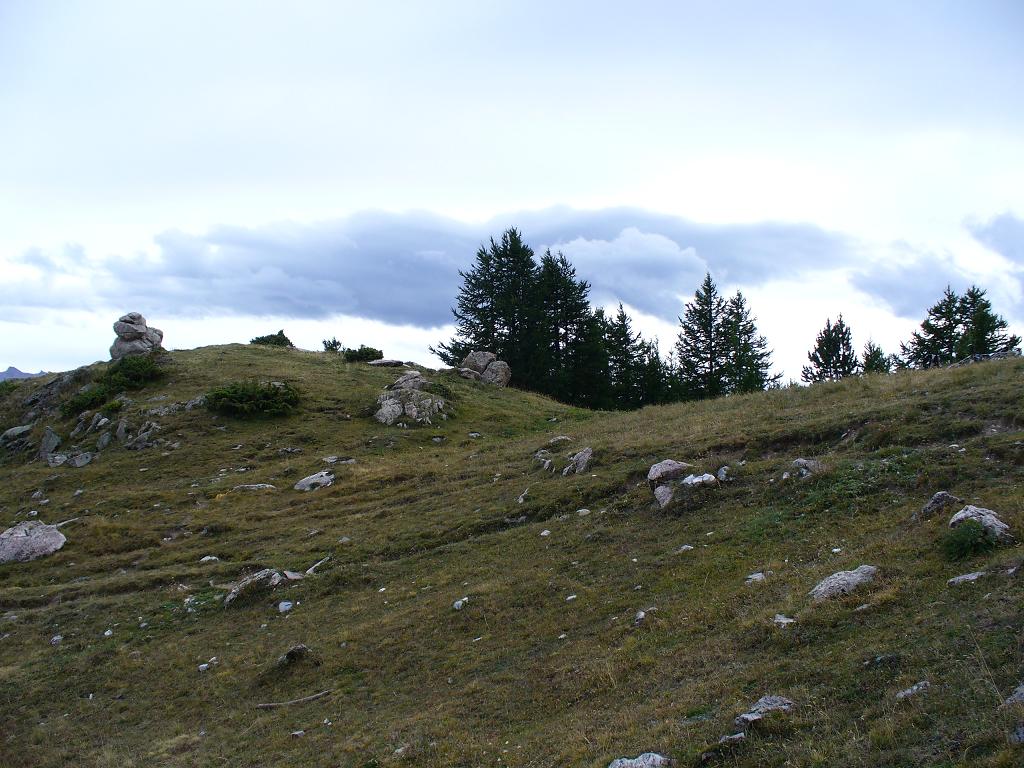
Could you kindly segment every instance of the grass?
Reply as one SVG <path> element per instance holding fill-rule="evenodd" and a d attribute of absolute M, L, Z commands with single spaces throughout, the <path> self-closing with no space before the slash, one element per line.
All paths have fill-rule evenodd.
<path fill-rule="evenodd" d="M 729 766 L 1006 766 L 1019 764 L 1021 749 L 1007 745 L 1006 732 L 1023 715 L 997 706 L 1024 677 L 1021 576 L 1000 573 L 1021 560 L 1019 546 L 1001 547 L 952 563 L 941 550 L 947 516 L 913 523 L 910 516 L 939 489 L 994 510 L 1019 534 L 1024 531 L 1021 360 L 1009 360 L 613 414 L 582 411 L 530 394 L 428 373 L 456 404 L 453 418 L 420 430 L 383 427 L 364 415 L 396 372 L 347 363 L 338 355 L 236 345 L 171 353 L 165 380 L 149 386 L 118 414 L 137 426 L 152 406 L 188 400 L 236 380 L 282 380 L 303 393 L 294 413 L 271 421 L 241 421 L 196 410 L 158 418 L 161 436 L 181 447 L 133 452 L 111 447 L 84 469 L 52 469 L 17 454 L 0 466 L 0 519 L 6 526 L 36 508 L 47 523 L 78 516 L 60 553 L 0 570 L 0 763 L 13 766 L 393 766 L 605 766 L 616 757 L 657 750 L 691 766 L 761 694 L 784 694 L 799 706 L 716 759 Z M 644 479 L 650 464 L 665 457 L 687 461 L 708 472 L 729 463 L 735 481 L 684 495 L 658 511 Z M 218 602 L 228 585 L 261 566 L 302 571 L 329 553 L 317 574 L 225 611 Z M 591 445 L 596 457 L 588 474 L 564 478 L 541 473 L 530 456 L 559 433 L 574 437 L 564 451 Z M 825 575 L 866 562 L 881 568 L 872 588 L 835 602 L 812 605 L 806 593 Z M 295 481 L 323 468 L 323 456 L 355 457 L 356 464 L 334 464 L 335 485 L 308 494 L 291 490 Z M 781 480 L 793 458 L 823 460 L 827 471 L 805 480 Z M 18 404 L 39 382 L 28 382 L 0 403 L 0 427 L 18 424 Z M 277 658 L 297 642 L 311 647 L 316 659 L 278 668 Z M 303 705 L 260 711 L 255 704 L 295 699 L 328 688 L 332 695 Z M 925 678 L 933 684 L 929 694 L 897 703 L 893 694 Z M 945 580 L 972 569 L 998 574 L 951 589 Z M 240 483 L 272 483 L 275 491 L 233 491 Z M 784 630 L 771 623 L 776 612 L 798 620 Z M 762 584 L 744 585 L 747 573 L 771 571 Z M 296 608 L 282 615 L 275 605 L 286 597 Z M 39 488 L 50 501 L 43 507 L 29 498 Z M 65 439 L 73 423 L 52 422 Z"/>

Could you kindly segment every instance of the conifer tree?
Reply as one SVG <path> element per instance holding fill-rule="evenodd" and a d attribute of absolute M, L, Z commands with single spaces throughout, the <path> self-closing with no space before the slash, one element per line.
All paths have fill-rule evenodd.
<path fill-rule="evenodd" d="M 891 372 L 894 366 L 894 362 L 892 356 L 886 354 L 879 345 L 870 340 L 866 344 L 862 356 L 862 362 L 861 366 L 864 374 L 881 373 L 887 374 Z"/>
<path fill-rule="evenodd" d="M 603 310 L 599 308 L 589 315 L 581 328 L 579 336 L 569 348 L 566 363 L 568 378 L 566 401 L 584 407 L 602 409 L 614 407 L 611 397 L 608 372 L 608 352 L 606 344 L 607 321 Z"/>
<path fill-rule="evenodd" d="M 811 365 L 803 367 L 801 377 L 805 383 L 836 380 L 858 373 L 859 363 L 853 348 L 851 331 L 840 314 L 834 326 L 828 318 L 824 328 L 817 336 L 814 349 L 807 354 Z"/>
<path fill-rule="evenodd" d="M 1005 319 L 993 312 L 991 303 L 986 297 L 986 291 L 972 285 L 960 299 L 959 305 L 962 333 L 957 342 L 957 360 L 963 360 L 968 358 L 1013 352 L 1022 342 L 1019 336 L 1007 334 L 1008 323 Z"/>
<path fill-rule="evenodd" d="M 949 364 L 957 359 L 959 342 L 962 335 L 960 299 L 948 284 L 942 298 L 928 310 L 927 316 L 921 324 L 920 331 L 914 331 L 909 342 L 901 345 L 901 354 L 909 366 L 920 368 Z"/>
<path fill-rule="evenodd" d="M 570 387 L 568 365 L 575 346 L 580 343 L 590 322 L 591 310 L 588 297 L 590 286 L 586 281 L 576 279 L 575 269 L 561 252 L 554 257 L 548 249 L 542 257 L 537 279 L 536 298 L 538 321 L 534 354 L 534 388 L 559 399 L 567 400 Z"/>
<path fill-rule="evenodd" d="M 655 339 L 650 341 L 641 341 L 639 378 L 640 394 L 639 405 L 660 404 L 670 402 L 672 397 L 671 386 L 671 369 L 668 363 L 661 358 L 658 341 Z"/>
<path fill-rule="evenodd" d="M 724 371 L 723 375 L 724 391 L 730 393 L 743 393 L 761 391 L 777 384 L 782 374 L 771 375 L 771 351 L 764 336 L 757 334 L 756 319 L 752 316 L 742 292 L 738 291 L 725 304 L 721 325 L 721 344 L 724 360 Z"/>
<path fill-rule="evenodd" d="M 643 397 L 641 386 L 642 370 L 644 366 L 644 347 L 639 334 L 632 331 L 631 320 L 620 303 L 615 317 L 608 321 L 606 340 L 608 355 L 608 367 L 611 389 L 611 398 L 617 408 L 626 409 L 638 407 Z"/>
<path fill-rule="evenodd" d="M 725 375 L 726 363 L 722 339 L 722 326 L 725 304 L 708 272 L 703 282 L 695 293 L 693 301 L 686 304 L 683 317 L 679 318 L 681 328 L 676 345 L 679 377 L 682 388 L 687 398 L 713 398 L 725 392 Z"/>

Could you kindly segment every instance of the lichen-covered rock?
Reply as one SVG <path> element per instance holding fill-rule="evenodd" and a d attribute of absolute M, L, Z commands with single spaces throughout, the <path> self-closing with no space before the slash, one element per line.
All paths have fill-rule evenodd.
<path fill-rule="evenodd" d="M 868 565 L 862 565 L 851 571 L 842 571 L 835 573 L 818 583 L 809 593 L 815 601 L 820 601 L 849 594 L 860 587 L 873 581 L 879 570 L 874 566 Z"/>
<path fill-rule="evenodd" d="M 477 373 L 482 375 L 490 363 L 496 360 L 496 354 L 485 351 L 471 351 L 462 362 L 460 368 L 465 369 L 469 369 Z"/>
<path fill-rule="evenodd" d="M 956 586 L 961 584 L 974 582 L 988 574 L 984 571 L 979 571 L 961 575 L 951 578 L 947 582 L 947 586 Z"/>
<path fill-rule="evenodd" d="M 668 485 L 659 485 L 654 490 L 654 496 L 660 508 L 665 508 L 672 500 L 674 495 L 674 491 L 672 487 Z"/>
<path fill-rule="evenodd" d="M 138 312 L 131 312 L 121 317 L 114 323 L 113 328 L 117 337 L 110 349 L 111 359 L 116 361 L 126 356 L 147 354 L 161 347 L 163 332 L 158 329 L 149 327 L 146 323 L 146 319 Z"/>
<path fill-rule="evenodd" d="M 374 416 L 377 421 L 386 425 L 404 424 L 413 423 L 418 425 L 433 424 L 433 417 L 444 414 L 447 402 L 439 396 L 413 389 L 400 389 L 383 393 L 378 399 L 378 408 Z"/>
<path fill-rule="evenodd" d="M 226 607 L 241 597 L 247 597 L 253 594 L 271 589 L 285 581 L 285 577 L 274 569 L 267 568 L 249 575 L 238 582 L 229 592 L 222 603 Z"/>
<path fill-rule="evenodd" d="M 55 451 L 60 445 L 62 441 L 61 437 L 54 431 L 52 427 L 47 426 L 40 445 L 39 454 L 41 458 L 44 458 L 49 454 Z"/>
<path fill-rule="evenodd" d="M 793 461 L 792 465 L 798 472 L 801 477 L 806 477 L 814 474 L 818 474 L 824 471 L 825 467 L 823 463 L 817 460 L 812 459 L 798 458 Z"/>
<path fill-rule="evenodd" d="M 656 753 L 648 752 L 640 755 L 634 758 L 619 758 L 614 760 L 609 764 L 608 768 L 671 768 L 676 765 L 676 761 L 668 757 Z"/>
<path fill-rule="evenodd" d="M 967 505 L 950 519 L 949 524 L 950 529 L 957 527 L 967 520 L 973 520 L 980 524 L 990 537 L 998 541 L 1009 541 L 1013 539 L 1008 525 L 1004 522 L 991 510 L 971 505 Z"/>
<path fill-rule="evenodd" d="M 475 381 L 479 381 L 481 377 L 480 373 L 472 369 L 468 368 L 460 368 L 458 371 L 460 377 L 468 380 Z"/>
<path fill-rule="evenodd" d="M 653 491 L 657 486 L 665 484 L 669 481 L 683 476 L 692 465 L 670 459 L 666 459 L 651 466 L 647 478 L 650 486 Z"/>
<path fill-rule="evenodd" d="M 67 539 L 55 525 L 50 525 L 37 521 L 22 521 L 0 533 L 0 563 L 19 562 L 30 561 L 53 553 L 62 548 Z"/>
<path fill-rule="evenodd" d="M 294 486 L 294 490 L 305 491 L 310 491 L 325 487 L 332 485 L 335 479 L 335 475 L 328 470 L 324 470 L 299 480 Z"/>
<path fill-rule="evenodd" d="M 374 367 L 402 367 L 404 364 L 402 360 L 388 359 L 369 360 L 367 364 Z"/>

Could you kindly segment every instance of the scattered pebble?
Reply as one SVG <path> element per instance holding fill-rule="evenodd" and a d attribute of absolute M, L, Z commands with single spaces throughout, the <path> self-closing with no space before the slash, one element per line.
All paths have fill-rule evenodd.
<path fill-rule="evenodd" d="M 278 603 L 278 609 L 279 613 L 285 613 L 291 610 L 294 606 L 293 602 L 285 600 Z"/>
<path fill-rule="evenodd" d="M 114 634 L 112 629 L 108 629 L 104 631 L 103 636 L 106 637 L 110 637 Z"/>
<path fill-rule="evenodd" d="M 895 696 L 896 700 L 900 700 L 926 692 L 930 687 L 930 682 L 926 680 L 917 683 L 910 687 L 897 693 Z"/>
<path fill-rule="evenodd" d="M 790 624 L 795 623 L 796 620 L 788 617 L 782 614 L 776 614 L 773 621 L 777 626 L 784 627 Z"/>
<path fill-rule="evenodd" d="M 539 535 L 543 537 L 545 537 L 550 536 L 551 532 L 550 530 L 546 529 L 545 529 L 541 531 Z"/>
<path fill-rule="evenodd" d="M 455 601 L 452 606 L 454 610 L 459 611 L 463 609 L 470 599 L 466 596 Z"/>
<path fill-rule="evenodd" d="M 572 594 L 566 597 L 566 602 L 568 602 L 573 601 L 577 599 L 577 595 L 576 594 Z"/>
<path fill-rule="evenodd" d="M 50 643 L 53 647 L 58 645 L 63 641 L 63 636 L 59 634 L 53 636 L 50 640 Z"/>

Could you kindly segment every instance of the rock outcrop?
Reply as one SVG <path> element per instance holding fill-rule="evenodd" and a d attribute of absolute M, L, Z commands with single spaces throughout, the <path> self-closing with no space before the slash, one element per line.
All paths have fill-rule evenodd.
<path fill-rule="evenodd" d="M 670 459 L 666 459 L 651 466 L 647 478 L 652 491 L 659 485 L 665 484 L 672 480 L 684 476 L 692 465 Z"/>
<path fill-rule="evenodd" d="M 334 473 L 328 470 L 324 470 L 299 480 L 294 486 L 294 490 L 305 491 L 309 491 L 324 487 L 328 487 L 334 483 L 335 477 Z"/>
<path fill-rule="evenodd" d="M 770 712 L 788 712 L 794 707 L 794 703 L 785 697 L 774 695 L 767 695 L 760 698 L 748 711 L 741 714 L 735 718 L 735 726 L 745 729 L 754 723 L 763 719 Z"/>
<path fill-rule="evenodd" d="M 226 607 L 241 597 L 245 597 L 258 592 L 269 590 L 284 582 L 286 578 L 275 570 L 266 568 L 244 578 L 234 585 L 224 599 L 223 604 Z"/>
<path fill-rule="evenodd" d="M 56 525 L 49 525 L 36 521 L 22 521 L 0 533 L 0 563 L 19 562 L 30 561 L 53 553 L 62 548 L 67 539 L 61 534 Z"/>
<path fill-rule="evenodd" d="M 569 464 L 562 470 L 562 476 L 568 476 L 572 474 L 581 474 L 587 470 L 593 455 L 593 451 L 591 447 L 586 447 L 570 457 Z"/>
<path fill-rule="evenodd" d="M 851 571 L 840 571 L 819 582 L 809 593 L 815 601 L 820 601 L 849 594 L 863 585 L 870 583 L 874 580 L 878 570 L 875 566 L 867 565 L 862 565 Z"/>
<path fill-rule="evenodd" d="M 612 761 L 607 768 L 670 768 L 676 765 L 676 761 L 668 757 L 655 753 L 649 752 L 642 754 L 635 758 L 619 758 Z"/>
<path fill-rule="evenodd" d="M 127 356 L 148 354 L 161 347 L 163 336 L 163 331 L 148 326 L 144 317 L 139 312 L 131 312 L 122 316 L 114 323 L 113 328 L 117 336 L 110 350 L 111 359 L 115 361 Z"/>
<path fill-rule="evenodd" d="M 511 379 L 512 374 L 510 366 L 503 361 L 497 360 L 495 354 L 487 351 L 471 351 L 464 359 L 459 369 L 459 374 L 464 378 L 477 380 L 500 387 L 506 387 Z"/>
<path fill-rule="evenodd" d="M 382 424 L 403 426 L 431 424 L 434 417 L 446 418 L 445 410 L 447 403 L 443 398 L 426 391 L 432 384 L 418 370 L 412 370 L 402 375 L 378 397 L 377 408 L 374 418 Z"/>
<path fill-rule="evenodd" d="M 961 502 L 961 499 L 946 491 L 939 491 L 933 495 L 929 501 L 925 504 L 920 512 L 915 517 L 923 520 L 927 520 L 947 507 Z"/>

